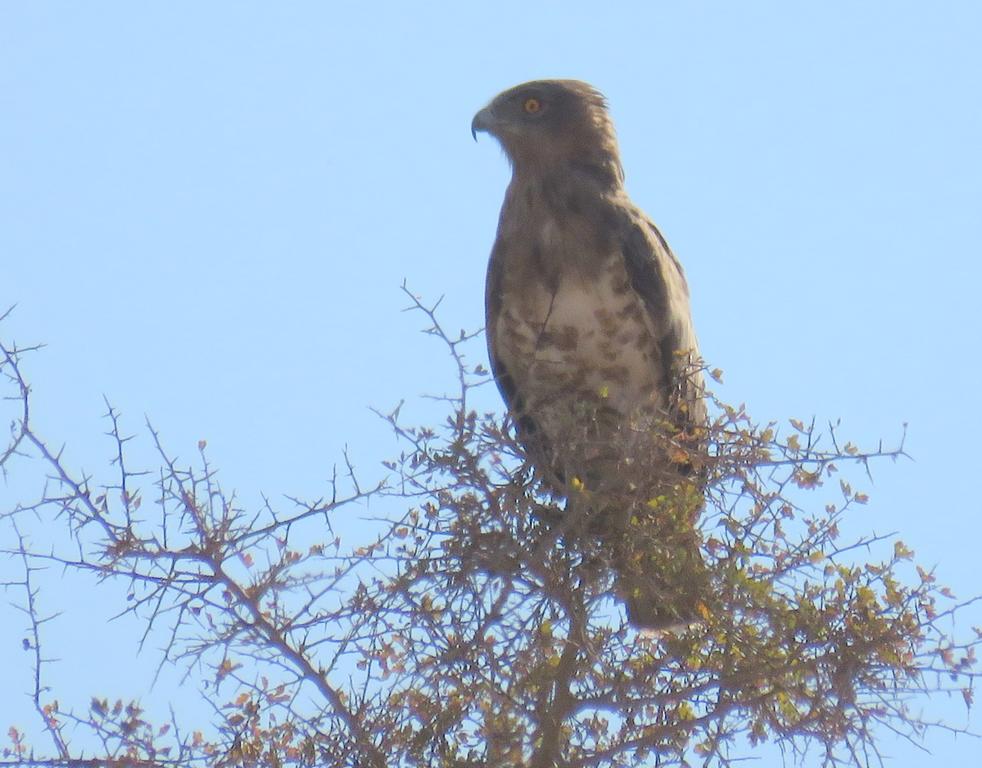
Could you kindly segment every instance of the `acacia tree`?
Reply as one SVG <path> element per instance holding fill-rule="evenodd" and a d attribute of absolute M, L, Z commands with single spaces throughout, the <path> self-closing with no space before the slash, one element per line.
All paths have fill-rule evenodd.
<path fill-rule="evenodd" d="M 196 467 L 180 466 L 148 424 L 161 464 L 153 473 L 130 467 L 121 416 L 108 407 L 112 456 L 104 477 L 77 474 L 33 429 L 24 359 L 32 349 L 0 344 L 0 368 L 18 411 L 0 465 L 24 456 L 45 464 L 50 480 L 38 498 L 2 511 L 4 552 L 19 562 L 21 577 L 5 584 L 25 612 L 35 673 L 34 704 L 45 735 L 33 741 L 11 726 L 0 764 L 22 766 L 108 765 L 329 766 L 726 766 L 768 740 L 795 755 L 818 754 L 824 766 L 880 763 L 875 737 L 883 728 L 917 739 L 930 727 L 953 728 L 915 715 L 910 704 L 956 690 L 970 706 L 978 635 L 950 637 L 948 619 L 963 608 L 898 538 L 870 535 L 843 542 L 838 524 L 867 498 L 840 473 L 904 455 L 902 445 L 865 451 L 799 420 L 783 431 L 713 397 L 701 532 L 712 597 L 699 624 L 658 634 L 635 632 L 613 594 L 605 547 L 570 534 L 563 502 L 539 488 L 505 417 L 472 410 L 471 393 L 489 377 L 465 355 L 476 334 L 447 335 L 432 310 L 412 300 L 455 363 L 456 393 L 445 400 L 446 418 L 435 426 L 407 426 L 397 410 L 383 415 L 402 442 L 403 452 L 386 464 L 383 478 L 366 486 L 348 461 L 323 500 L 245 510 L 222 486 L 201 442 Z M 60 631 L 45 613 L 35 574 L 50 564 L 128 587 L 121 613 L 131 614 L 164 643 L 164 663 L 182 666 L 216 708 L 211 727 L 191 729 L 178 718 L 152 723 L 138 702 L 114 699 L 102 691 L 71 707 L 60 703 L 43 650 L 45 633 Z M 391 511 L 353 543 L 334 534 L 334 524 L 370 499 Z M 29 540 L 22 531 L 26 514 L 62 528 L 66 536 Z M 691 507 L 691 498 L 639 499 L 665 516 Z"/>

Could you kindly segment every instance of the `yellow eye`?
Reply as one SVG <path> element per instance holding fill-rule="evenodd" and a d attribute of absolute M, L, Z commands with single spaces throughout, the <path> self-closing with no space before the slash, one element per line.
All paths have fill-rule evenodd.
<path fill-rule="evenodd" d="M 530 114 L 534 114 L 540 111 L 542 106 L 540 101 L 533 97 L 529 97 L 524 103 L 524 110 Z"/>

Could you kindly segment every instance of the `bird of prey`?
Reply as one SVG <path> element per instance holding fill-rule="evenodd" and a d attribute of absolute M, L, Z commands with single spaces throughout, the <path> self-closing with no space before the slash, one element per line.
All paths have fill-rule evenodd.
<path fill-rule="evenodd" d="M 615 592 L 625 601 L 630 621 L 638 628 L 661 629 L 698 620 L 705 612 L 706 573 L 695 523 L 702 501 L 696 453 L 706 418 L 696 340 L 683 268 L 656 226 L 628 198 L 612 121 L 603 96 L 587 83 L 571 80 L 545 80 L 522 84 L 501 93 L 473 118 L 472 133 L 487 132 L 498 140 L 513 167 L 489 264 L 486 288 L 486 330 L 492 369 L 533 468 L 549 489 L 567 498 L 566 513 L 590 518 L 587 528 L 604 543 L 615 578 Z"/>

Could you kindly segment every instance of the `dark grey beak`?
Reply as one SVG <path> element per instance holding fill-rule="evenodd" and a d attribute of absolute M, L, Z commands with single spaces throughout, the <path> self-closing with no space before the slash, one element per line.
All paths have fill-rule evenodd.
<path fill-rule="evenodd" d="M 476 114 L 473 119 L 471 125 L 472 138 L 476 141 L 478 132 L 490 132 L 494 124 L 494 117 L 490 107 L 485 107 Z"/>

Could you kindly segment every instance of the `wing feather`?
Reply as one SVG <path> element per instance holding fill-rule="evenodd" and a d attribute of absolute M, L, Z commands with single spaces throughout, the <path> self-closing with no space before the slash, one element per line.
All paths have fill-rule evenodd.
<path fill-rule="evenodd" d="M 687 403 L 688 420 L 693 423 L 705 421 L 705 408 L 700 397 L 702 386 L 701 375 L 690 368 L 699 365 L 699 349 L 690 313 L 688 285 L 681 264 L 654 223 L 635 210 L 623 228 L 624 234 L 621 243 L 626 268 L 632 288 L 642 300 L 659 347 L 659 380 L 672 389 L 666 401 L 679 397 Z"/>

